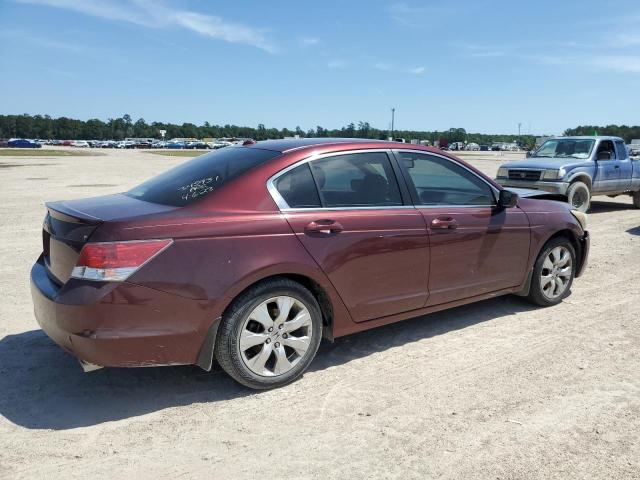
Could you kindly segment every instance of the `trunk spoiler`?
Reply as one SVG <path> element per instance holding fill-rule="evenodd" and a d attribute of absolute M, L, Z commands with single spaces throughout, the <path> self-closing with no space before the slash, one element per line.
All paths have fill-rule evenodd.
<path fill-rule="evenodd" d="M 101 219 L 92 216 L 88 214 L 77 210 L 69 206 L 63 201 L 57 201 L 53 202 L 46 202 L 45 205 L 50 216 L 61 221 L 73 223 L 80 223 L 92 225 L 97 225 L 103 222 Z"/>

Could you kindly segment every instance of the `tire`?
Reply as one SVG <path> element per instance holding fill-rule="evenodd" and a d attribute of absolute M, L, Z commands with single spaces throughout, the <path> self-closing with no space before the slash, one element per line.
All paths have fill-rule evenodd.
<path fill-rule="evenodd" d="M 219 364 L 231 377 L 244 386 L 260 390 L 280 387 L 290 383 L 301 377 L 315 356 L 322 337 L 322 314 L 317 301 L 310 291 L 298 283 L 285 278 L 273 278 L 260 283 L 252 287 L 235 300 L 223 316 L 216 339 L 214 353 Z M 288 315 L 285 317 L 280 313 L 287 309 Z"/>
<path fill-rule="evenodd" d="M 632 198 L 634 207 L 640 209 L 640 190 L 633 193 Z"/>
<path fill-rule="evenodd" d="M 567 191 L 567 202 L 571 205 L 576 209 L 584 213 L 588 212 L 590 205 L 590 196 L 591 198 L 589 187 L 584 183 L 580 181 L 572 182 Z"/>
<path fill-rule="evenodd" d="M 528 300 L 539 306 L 550 306 L 558 304 L 569 294 L 577 266 L 575 250 L 570 240 L 565 237 L 558 237 L 547 242 L 537 257 L 533 270 Z"/>

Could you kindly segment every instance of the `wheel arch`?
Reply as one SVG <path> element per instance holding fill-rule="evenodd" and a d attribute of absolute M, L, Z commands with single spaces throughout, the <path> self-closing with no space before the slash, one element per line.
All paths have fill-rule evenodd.
<path fill-rule="evenodd" d="M 569 185 L 570 185 L 578 181 L 585 183 L 591 193 L 592 187 L 592 179 L 587 173 L 583 172 L 580 172 L 575 174 L 569 179 Z"/>
<path fill-rule="evenodd" d="M 273 279 L 284 278 L 297 282 L 311 292 L 318 302 L 323 318 L 323 337 L 333 341 L 333 328 L 336 309 L 341 306 L 335 303 L 340 300 L 336 298 L 335 292 L 329 291 L 330 285 L 323 285 L 322 280 L 310 272 L 301 272 L 296 269 L 284 269 L 280 271 L 273 271 L 269 270 L 245 280 L 241 286 L 235 288 L 228 297 L 222 313 L 222 317 L 237 298 L 256 285 Z"/>
<path fill-rule="evenodd" d="M 330 341 L 334 340 L 333 332 L 334 320 L 335 316 L 334 303 L 330 294 L 318 281 L 310 276 L 298 273 L 281 272 L 265 275 L 255 278 L 243 285 L 241 289 L 236 290 L 232 296 L 228 297 L 221 315 L 214 320 L 209 328 L 208 332 L 198 354 L 197 360 L 196 364 L 205 370 L 210 371 L 212 367 L 214 355 L 214 346 L 215 346 L 218 328 L 225 314 L 231 307 L 236 299 L 252 288 L 259 284 L 275 279 L 282 278 L 297 282 L 311 292 L 318 302 L 321 311 L 323 324 L 322 337 Z"/>
<path fill-rule="evenodd" d="M 536 253 L 532 258 L 532 262 L 529 267 L 527 277 L 522 289 L 515 294 L 519 296 L 526 296 L 529 294 L 534 267 L 536 261 L 541 252 L 542 252 L 548 243 L 557 238 L 563 237 L 568 239 L 571 243 L 574 249 L 576 256 L 576 271 L 580 271 L 582 266 L 583 259 L 582 248 L 579 238 L 575 231 L 568 228 L 564 228 L 555 232 L 549 236 L 541 243 Z"/>

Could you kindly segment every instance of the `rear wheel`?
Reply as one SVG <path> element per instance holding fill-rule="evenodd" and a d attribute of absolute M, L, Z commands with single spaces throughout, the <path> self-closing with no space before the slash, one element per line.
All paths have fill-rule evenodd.
<path fill-rule="evenodd" d="M 634 192 L 632 196 L 634 208 L 640 208 L 640 190 L 635 192 Z"/>
<path fill-rule="evenodd" d="M 215 355 L 222 368 L 234 379 L 245 386 L 256 389 L 267 389 L 283 386 L 295 380 L 301 376 L 313 359 L 319 346 L 322 334 L 322 317 L 316 298 L 305 288 L 296 282 L 283 278 L 278 278 L 265 281 L 251 288 L 235 301 L 224 315 L 216 340 Z"/>
<path fill-rule="evenodd" d="M 544 246 L 535 263 L 528 298 L 531 302 L 541 306 L 551 306 L 560 303 L 569 293 L 575 275 L 576 265 L 576 257 L 574 248 L 570 240 L 565 237 L 558 237 L 550 241 Z"/>
<path fill-rule="evenodd" d="M 589 187 L 584 183 L 580 181 L 572 182 L 567 191 L 567 199 L 568 203 L 572 205 L 575 209 L 585 213 L 589 210 L 590 204 L 590 196 L 591 198 Z"/>

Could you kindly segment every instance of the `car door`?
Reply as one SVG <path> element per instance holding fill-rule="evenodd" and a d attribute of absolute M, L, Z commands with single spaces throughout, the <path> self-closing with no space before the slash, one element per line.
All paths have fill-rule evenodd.
<path fill-rule="evenodd" d="M 306 162 L 284 171 L 271 181 L 271 191 L 276 197 L 283 213 L 299 240 L 331 281 L 347 307 L 354 321 L 360 322 L 424 307 L 428 294 L 428 271 L 429 259 L 428 238 L 423 217 L 410 203 L 410 199 L 402 195 L 390 157 L 386 151 L 361 151 L 353 153 L 332 154 Z"/>
<path fill-rule="evenodd" d="M 605 193 L 618 191 L 621 180 L 620 162 L 618 160 L 613 142 L 609 140 L 602 140 L 598 145 L 595 156 L 597 167 L 596 183 L 595 181 L 592 190 L 595 193 Z M 605 155 L 604 159 L 601 155 Z"/>
<path fill-rule="evenodd" d="M 450 302 L 520 285 L 524 281 L 529 254 L 530 236 L 529 222 L 525 213 L 517 207 L 505 209 L 496 208 L 496 189 L 478 175 L 461 164 L 442 156 L 415 151 L 397 150 L 395 154 L 410 186 L 410 190 L 417 208 L 424 217 L 430 239 L 429 295 L 428 306 Z"/>
<path fill-rule="evenodd" d="M 624 191 L 631 189 L 633 166 L 626 147 L 622 140 L 618 140 L 614 142 L 618 161 L 620 178 L 617 189 L 618 193 Z"/>

